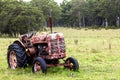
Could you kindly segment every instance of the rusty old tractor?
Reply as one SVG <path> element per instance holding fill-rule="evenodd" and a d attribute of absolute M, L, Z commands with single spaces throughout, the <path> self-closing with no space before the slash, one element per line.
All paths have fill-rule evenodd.
<path fill-rule="evenodd" d="M 56 32 L 48 34 L 44 32 L 39 35 L 36 35 L 35 32 L 30 33 L 32 34 L 27 34 L 21 35 L 19 40 L 14 41 L 8 48 L 7 57 L 7 61 L 8 65 L 11 69 L 15 69 L 19 67 L 25 67 L 27 65 L 32 65 L 32 70 L 34 73 L 37 72 L 42 71 L 40 72 L 46 73 L 48 67 L 55 66 L 64 66 L 64 68 L 69 68 L 67 69 L 73 70 L 75 71 L 79 69 L 79 65 L 77 60 L 74 58 L 70 57 L 65 60 L 64 58 L 66 57 L 66 53 L 65 42 L 64 37 L 62 33 L 58 33 Z M 61 59 L 65 62 L 64 63 L 60 63 L 60 59 Z"/>
<path fill-rule="evenodd" d="M 21 35 L 19 39 L 19 40 L 14 41 L 13 43 L 9 45 L 7 55 L 7 59 L 8 67 L 12 69 L 15 69 L 19 67 L 26 67 L 28 65 L 32 65 L 32 72 L 34 73 L 39 72 L 46 73 L 48 67 L 57 66 L 64 66 L 64 68 L 67 68 L 71 70 L 77 71 L 79 68 L 79 64 L 78 62 L 75 58 L 71 57 L 70 57 L 66 59 L 65 60 L 66 56 L 66 49 L 64 37 L 62 33 L 54 32 L 52 32 L 52 19 L 50 16 L 50 27 L 51 33 L 46 33 L 44 32 L 39 35 L 36 35 L 36 32 L 34 31 L 28 34 Z M 63 60 L 62 63 L 59 61 Z"/>

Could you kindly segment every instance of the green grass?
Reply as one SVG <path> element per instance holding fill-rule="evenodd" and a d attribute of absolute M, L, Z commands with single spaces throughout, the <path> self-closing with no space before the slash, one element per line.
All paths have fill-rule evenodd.
<path fill-rule="evenodd" d="M 6 59 L 7 48 L 9 45 L 11 43 L 18 38 L 0 38 L 0 80 L 120 80 L 120 29 L 111 30 L 113 29 L 106 30 L 104 29 L 99 30 L 89 29 L 91 30 L 85 29 L 78 29 L 66 28 L 62 28 L 58 27 L 60 28 L 54 28 L 53 30 L 56 32 L 61 32 L 63 33 L 65 37 L 67 53 L 67 57 L 71 57 L 71 56 L 77 59 L 79 63 L 80 67 L 79 71 L 77 72 L 72 71 L 68 70 L 64 70 L 63 67 L 54 67 L 48 68 L 48 71 L 46 75 L 41 73 L 33 74 L 31 70 L 31 67 L 28 67 L 24 69 L 18 69 L 14 70 L 8 69 L 8 67 Z M 74 76 L 71 76 L 72 75 Z"/>

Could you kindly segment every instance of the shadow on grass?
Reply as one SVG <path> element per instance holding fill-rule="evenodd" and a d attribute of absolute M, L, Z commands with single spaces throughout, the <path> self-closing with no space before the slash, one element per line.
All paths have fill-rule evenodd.
<path fill-rule="evenodd" d="M 18 68 L 14 70 L 13 70 L 9 68 L 6 70 L 8 74 L 19 76 L 17 75 L 35 75 L 33 76 L 37 75 L 35 76 L 40 75 L 40 76 L 53 75 L 60 75 L 58 74 L 62 75 L 71 76 L 72 74 L 76 74 L 80 72 L 78 71 L 74 71 L 67 69 L 66 69 L 63 67 L 58 67 L 60 66 L 55 67 L 51 67 L 47 68 L 47 73 L 45 74 L 40 72 L 36 73 L 33 73 L 32 70 L 32 66 L 29 66 L 25 68 Z"/>

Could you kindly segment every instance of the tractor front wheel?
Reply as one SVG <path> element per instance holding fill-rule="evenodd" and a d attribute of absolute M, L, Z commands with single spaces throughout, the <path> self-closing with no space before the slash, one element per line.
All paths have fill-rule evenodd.
<path fill-rule="evenodd" d="M 44 59 L 40 57 L 39 57 L 35 58 L 35 60 L 33 61 L 32 72 L 34 73 L 39 72 L 46 73 L 47 69 L 47 65 Z"/>
<path fill-rule="evenodd" d="M 64 67 L 69 69 L 72 70 L 77 71 L 79 68 L 79 64 L 77 60 L 74 58 L 71 57 L 67 58 L 65 62 L 65 66 Z"/>

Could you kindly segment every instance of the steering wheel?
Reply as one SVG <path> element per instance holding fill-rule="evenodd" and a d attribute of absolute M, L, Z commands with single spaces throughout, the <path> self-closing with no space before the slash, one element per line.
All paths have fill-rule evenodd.
<path fill-rule="evenodd" d="M 34 30 L 32 33 L 28 35 L 28 38 L 32 38 L 31 37 L 37 34 L 36 33 Z"/>

